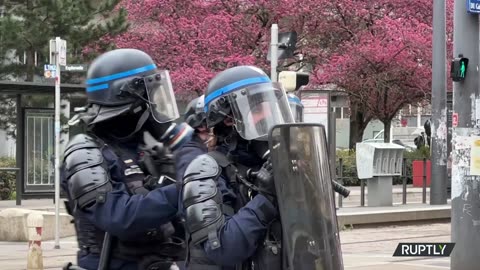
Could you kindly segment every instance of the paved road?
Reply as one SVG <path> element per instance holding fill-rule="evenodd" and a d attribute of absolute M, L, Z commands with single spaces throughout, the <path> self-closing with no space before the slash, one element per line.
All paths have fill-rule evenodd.
<path fill-rule="evenodd" d="M 342 249 L 345 267 L 345 270 L 357 269 L 358 270 L 383 270 L 388 268 L 388 270 L 406 270 L 435 269 L 439 270 L 450 269 L 450 258 L 432 258 L 414 257 L 410 258 L 402 257 L 391 257 L 399 242 L 450 242 L 450 223 L 436 223 L 434 224 L 405 226 L 395 226 L 366 229 L 354 229 L 341 232 Z"/>
<path fill-rule="evenodd" d="M 434 223 L 436 224 L 404 226 L 395 226 L 367 229 L 352 229 L 341 232 L 342 249 L 345 267 L 345 270 L 382 270 L 386 269 L 391 270 L 444 270 L 449 269 L 450 262 L 449 258 L 404 258 L 392 257 L 393 252 L 399 242 L 450 242 L 450 223 Z M 44 263 L 45 269 L 61 269 L 61 266 L 66 262 L 75 260 L 75 254 L 77 246 L 74 237 L 70 237 L 61 239 L 61 249 L 57 250 L 53 249 L 53 241 L 48 241 L 43 243 L 43 247 Z M 26 268 L 27 243 L 22 243 L 0 242 L 0 269 L 5 270 L 21 270 Z"/>

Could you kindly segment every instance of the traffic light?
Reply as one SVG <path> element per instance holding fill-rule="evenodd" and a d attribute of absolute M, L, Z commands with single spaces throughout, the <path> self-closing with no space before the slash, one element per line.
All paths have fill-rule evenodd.
<path fill-rule="evenodd" d="M 309 80 L 309 73 L 290 71 L 283 71 L 279 73 L 279 79 L 278 77 L 279 84 L 280 82 L 287 92 L 290 92 L 298 90 L 301 86 L 306 85 L 308 84 Z"/>
<path fill-rule="evenodd" d="M 459 82 L 465 80 L 467 71 L 468 63 L 469 62 L 468 58 L 463 57 L 463 55 L 459 55 L 459 57 L 453 59 L 451 63 L 451 76 L 453 81 L 455 82 Z"/>
<path fill-rule="evenodd" d="M 277 56 L 278 60 L 281 60 L 291 58 L 294 56 L 294 52 L 296 49 L 297 37 L 297 33 L 295 32 L 288 32 L 284 33 L 279 33 L 278 36 L 278 47 Z M 271 55 L 270 46 L 269 48 L 267 58 L 268 61 L 271 61 Z"/>

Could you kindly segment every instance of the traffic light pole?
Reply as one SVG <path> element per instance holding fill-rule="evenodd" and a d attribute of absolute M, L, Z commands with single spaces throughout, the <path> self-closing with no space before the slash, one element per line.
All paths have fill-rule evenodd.
<path fill-rule="evenodd" d="M 430 190 L 430 205 L 439 205 L 447 203 L 447 134 L 446 79 L 446 19 L 445 0 L 435 0 L 433 3 L 433 33 L 432 76 L 432 97 L 431 101 L 432 105 L 432 143 L 431 141 L 432 151 L 431 176 L 432 178 Z"/>
<path fill-rule="evenodd" d="M 477 15 L 467 13 L 465 1 L 455 0 L 454 5 L 454 35 L 453 58 L 460 54 L 469 59 L 465 80 L 453 83 L 453 111 L 458 114 L 458 127 L 453 127 L 452 136 L 452 209 L 451 224 L 452 240 L 455 244 L 451 257 L 451 270 L 475 270 L 479 268 L 478 255 L 480 248 L 480 216 L 478 209 L 480 202 L 478 176 L 472 176 L 470 171 L 472 138 L 479 129 L 475 126 L 476 122 L 475 105 L 478 98 L 479 76 L 478 68 L 479 60 L 479 19 Z M 480 106 L 478 109 L 480 114 Z"/>
<path fill-rule="evenodd" d="M 271 81 L 273 82 L 277 82 L 278 80 L 277 72 L 278 58 L 278 25 L 276 24 L 272 24 L 271 29 L 271 44 L 270 42 L 271 50 Z"/>

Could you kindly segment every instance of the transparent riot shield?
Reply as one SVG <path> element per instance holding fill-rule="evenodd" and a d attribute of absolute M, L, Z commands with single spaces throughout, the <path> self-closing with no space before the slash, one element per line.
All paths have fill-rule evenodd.
<path fill-rule="evenodd" d="M 269 137 L 270 154 L 274 171 L 274 177 L 282 226 L 283 270 L 343 270 L 343 264 L 331 177 L 325 132 L 325 128 L 321 124 L 301 123 L 276 125 L 270 132 Z"/>

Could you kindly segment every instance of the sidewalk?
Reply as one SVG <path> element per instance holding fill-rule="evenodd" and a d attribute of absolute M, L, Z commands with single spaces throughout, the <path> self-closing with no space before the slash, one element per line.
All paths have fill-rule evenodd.
<path fill-rule="evenodd" d="M 350 202 L 344 201 L 343 207 L 339 208 L 337 212 L 340 227 L 346 225 L 373 224 L 425 220 L 441 220 L 449 219 L 451 210 L 450 199 L 447 205 L 440 205 L 430 206 L 427 198 L 427 204 L 421 203 L 422 188 L 407 187 L 407 204 L 401 204 L 402 192 L 402 187 L 394 186 L 393 191 L 393 198 L 400 198 L 400 202 L 394 200 L 393 206 L 389 207 L 368 207 L 367 202 L 364 207 L 360 207 L 360 187 L 350 187 L 351 191 L 349 198 Z M 52 199 L 34 199 L 32 200 L 23 200 L 21 206 L 16 206 L 15 201 L 0 201 L 0 211 L 7 208 L 23 208 L 37 210 L 55 212 L 55 206 Z M 66 213 L 63 199 L 59 206 L 61 213 Z M 420 196 L 420 200 L 413 200 Z M 427 196 L 430 191 L 427 188 Z"/>
<path fill-rule="evenodd" d="M 433 223 L 435 224 L 410 226 L 395 226 L 366 229 L 358 229 L 348 230 L 340 232 L 340 237 L 342 244 L 342 251 L 345 270 L 418 270 L 422 269 L 443 270 L 449 269 L 450 262 L 450 258 L 433 258 L 415 257 L 411 258 L 403 257 L 391 257 L 394 251 L 399 242 L 450 242 L 450 223 Z M 54 241 L 47 241 L 42 243 L 45 269 L 60 269 L 63 264 L 75 260 L 77 245 L 75 237 L 62 238 L 60 244 L 61 249 L 53 249 Z M 0 242 L 0 262 L 2 270 L 23 270 L 26 266 L 27 243 L 22 243 Z"/>
<path fill-rule="evenodd" d="M 415 221 L 419 221 L 450 220 L 451 214 L 451 206 L 449 201 L 447 205 L 412 204 L 401 205 L 396 205 L 389 207 L 346 207 L 338 209 L 337 212 L 338 222 L 340 227 L 347 225 L 372 225 L 386 223 L 394 223 Z"/>

